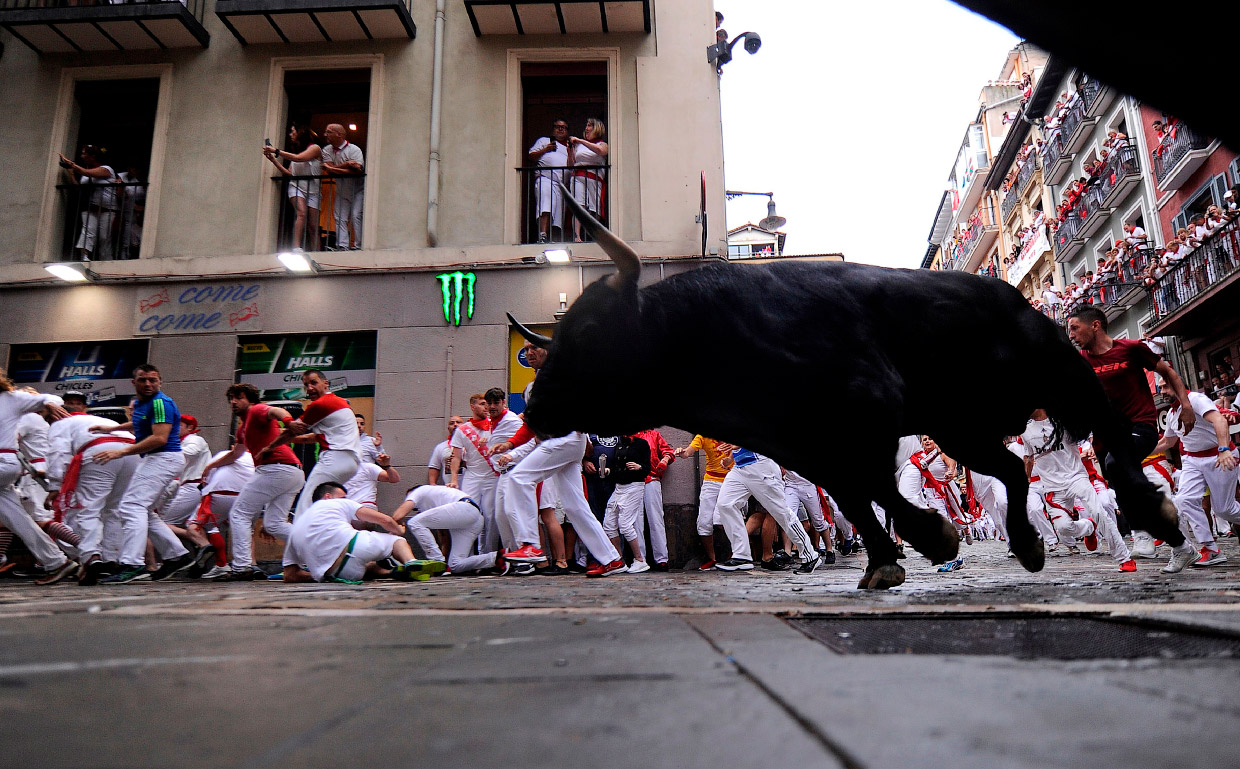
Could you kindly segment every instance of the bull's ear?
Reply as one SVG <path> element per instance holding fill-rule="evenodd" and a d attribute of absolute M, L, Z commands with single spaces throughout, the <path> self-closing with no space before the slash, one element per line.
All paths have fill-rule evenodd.
<path fill-rule="evenodd" d="M 582 206 L 573 197 L 571 192 L 561 183 L 557 181 L 564 202 L 571 210 L 573 215 L 618 267 L 618 275 L 608 279 L 608 284 L 617 287 L 627 282 L 636 284 L 640 273 L 640 262 L 636 252 L 598 221 Z"/>
<path fill-rule="evenodd" d="M 527 341 L 536 346 L 544 349 L 548 348 L 551 342 L 551 338 L 532 331 L 516 320 L 514 316 L 510 313 L 506 313 L 512 327 L 516 329 Z"/>

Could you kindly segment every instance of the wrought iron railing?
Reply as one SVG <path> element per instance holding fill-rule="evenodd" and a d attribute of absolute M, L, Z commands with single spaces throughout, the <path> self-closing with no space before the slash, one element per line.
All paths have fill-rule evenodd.
<path fill-rule="evenodd" d="M 522 204 L 522 243 L 557 242 L 570 242 L 580 239 L 587 239 L 589 235 L 575 226 L 567 206 L 562 203 L 560 190 L 555 182 L 560 181 L 586 209 L 595 215 L 603 224 L 608 225 L 610 202 L 610 191 L 608 183 L 609 165 L 584 166 L 530 167 L 516 169 L 520 177 Z"/>
<path fill-rule="evenodd" d="M 1232 221 L 1216 232 L 1186 258 L 1170 267 L 1150 288 L 1156 318 L 1162 318 L 1174 312 L 1212 287 L 1240 270 L 1240 218 Z"/>
<path fill-rule="evenodd" d="M 329 250 L 348 250 L 350 246 L 361 243 L 361 225 L 365 213 L 361 204 L 355 205 L 354 200 L 364 202 L 365 174 L 347 176 L 333 175 L 284 175 L 273 177 L 280 194 L 277 236 L 277 251 L 299 249 L 310 252 Z"/>
<path fill-rule="evenodd" d="M 1058 320 L 1064 323 L 1071 311 L 1081 306 L 1088 305 L 1103 309 L 1113 306 L 1119 301 L 1144 285 L 1145 274 L 1150 261 L 1157 258 L 1157 254 L 1150 248 L 1141 248 L 1132 253 L 1131 257 L 1117 264 L 1114 273 L 1099 273 L 1096 281 L 1092 284 L 1078 297 L 1064 304 Z"/>
<path fill-rule="evenodd" d="M 1082 195 L 1077 207 L 1079 213 L 1079 217 L 1082 225 L 1089 221 L 1092 217 L 1104 208 L 1103 203 L 1104 196 L 1100 185 L 1096 184 L 1088 187 Z"/>
<path fill-rule="evenodd" d="M 996 222 L 994 221 L 993 204 L 983 207 L 977 221 L 969 231 L 962 242 L 961 253 L 967 261 L 985 233 L 996 230 Z"/>
<path fill-rule="evenodd" d="M 184 6 L 200 23 L 203 19 L 203 14 L 206 0 L 0 0 L 0 10 L 57 9 L 84 7 L 102 7 L 122 5 L 170 5 L 175 4 Z"/>
<path fill-rule="evenodd" d="M 1006 194 L 1001 203 L 1000 207 L 1002 219 L 1006 221 L 1014 209 L 1018 207 L 1020 200 L 1020 195 L 1015 187 L 1011 187 Z"/>
<path fill-rule="evenodd" d="M 1074 209 L 1061 219 L 1053 235 L 1056 254 L 1060 253 L 1068 246 L 1070 242 L 1076 239 L 1077 234 L 1081 227 L 1082 221 L 1079 217 L 1077 209 Z"/>
<path fill-rule="evenodd" d="M 1141 172 L 1138 153 L 1135 147 L 1130 143 L 1126 142 L 1113 150 L 1107 160 L 1102 176 L 1100 186 L 1104 201 L 1125 177 L 1136 175 L 1140 176 Z"/>
<path fill-rule="evenodd" d="M 1080 96 L 1083 108 L 1086 112 L 1092 109 L 1094 102 L 1102 92 L 1103 86 L 1096 80 L 1091 78 L 1078 83 L 1078 93 Z"/>
<path fill-rule="evenodd" d="M 80 184 L 66 183 L 57 185 L 62 204 L 63 217 L 60 261 L 94 261 L 139 258 L 148 182 L 91 183 Z"/>
<path fill-rule="evenodd" d="M 1016 189 L 1023 195 L 1033 177 L 1034 173 L 1037 168 L 1039 160 L 1037 154 L 1031 154 L 1019 171 L 1016 182 Z"/>
<path fill-rule="evenodd" d="M 1151 151 L 1154 174 L 1157 182 L 1161 186 L 1170 173 L 1181 160 L 1192 151 L 1204 149 L 1211 143 L 1211 138 L 1199 135 L 1183 124 L 1176 124 L 1163 137 L 1162 141 Z"/>
<path fill-rule="evenodd" d="M 1047 169 L 1054 167 L 1063 153 L 1064 145 L 1061 134 L 1057 132 L 1048 137 L 1045 142 L 1041 153 L 1042 157 L 1043 167 Z"/>

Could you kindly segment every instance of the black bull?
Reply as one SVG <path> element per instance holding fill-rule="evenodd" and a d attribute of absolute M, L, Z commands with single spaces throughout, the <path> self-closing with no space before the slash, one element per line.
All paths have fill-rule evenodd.
<path fill-rule="evenodd" d="M 517 325 L 529 340 L 547 347 L 549 354 L 534 383 L 525 418 L 537 433 L 559 435 L 576 430 L 616 436 L 666 424 L 741 445 L 767 455 L 827 489 L 863 536 L 870 560 L 862 587 L 886 588 L 904 581 L 896 549 L 869 505 L 875 501 L 892 516 L 898 533 L 935 563 L 955 558 L 959 544 L 955 529 L 935 512 L 916 508 L 898 494 L 893 471 L 898 437 L 915 433 L 930 434 L 946 453 L 974 471 L 997 477 L 1006 488 L 1010 502 L 1007 524 L 1012 549 L 1026 569 L 1037 572 L 1044 564 L 1043 544 L 1024 513 L 1028 484 L 1022 461 L 1003 447 L 1002 438 L 1022 433 L 1033 410 L 1043 407 L 1069 435 L 1082 438 L 1092 432 L 1111 449 L 1117 462 L 1111 480 L 1122 508 L 1134 526 L 1173 542 L 1180 542 L 1173 508 L 1143 476 L 1124 425 L 1112 410 L 1093 371 L 1055 323 L 1033 309 L 1016 289 L 1000 281 L 951 271 L 899 270 L 843 263 L 712 264 L 638 289 L 639 263 L 634 251 L 595 221 L 562 189 L 565 201 L 616 263 L 620 272 L 591 284 L 565 314 L 551 341 Z"/>

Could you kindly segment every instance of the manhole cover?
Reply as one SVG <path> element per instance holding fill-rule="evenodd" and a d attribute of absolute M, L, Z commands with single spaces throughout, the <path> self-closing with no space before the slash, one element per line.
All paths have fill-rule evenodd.
<path fill-rule="evenodd" d="M 799 618 L 788 620 L 793 626 L 837 652 L 844 654 L 988 655 L 1035 659 L 1130 659 L 1148 657 L 1171 659 L 1240 657 L 1240 638 L 1170 627 L 1155 623 L 1087 616 L 1006 615 L 1002 616 L 965 614 L 868 617 Z"/>

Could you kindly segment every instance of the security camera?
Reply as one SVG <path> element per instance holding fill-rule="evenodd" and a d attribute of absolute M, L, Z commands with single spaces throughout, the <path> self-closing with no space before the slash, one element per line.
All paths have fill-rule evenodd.
<path fill-rule="evenodd" d="M 754 54 L 760 49 L 762 42 L 760 36 L 754 32 L 748 32 L 744 34 L 744 48 L 750 55 Z"/>

